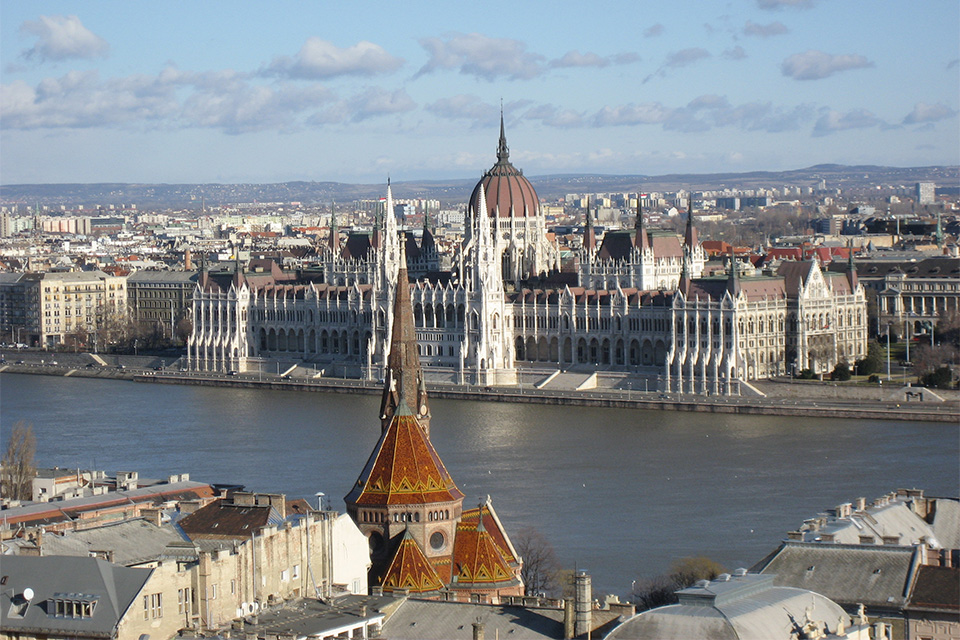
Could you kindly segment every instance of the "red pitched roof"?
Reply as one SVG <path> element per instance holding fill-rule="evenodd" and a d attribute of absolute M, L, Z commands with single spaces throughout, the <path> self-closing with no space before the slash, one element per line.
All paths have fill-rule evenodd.
<path fill-rule="evenodd" d="M 458 489 L 426 434 L 406 404 L 402 403 L 371 455 L 354 488 L 345 499 L 347 503 L 368 506 L 401 505 L 417 505 L 461 500 L 464 494 Z"/>
<path fill-rule="evenodd" d="M 521 584 L 488 531 L 482 526 L 460 524 L 457 528 L 453 562 L 456 581 L 451 583 L 451 588 L 500 588 L 508 586 L 517 586 Z"/>
<path fill-rule="evenodd" d="M 418 544 L 407 530 L 381 583 L 385 591 L 391 591 L 395 589 L 407 589 L 412 593 L 421 594 L 440 591 L 445 586 Z"/>

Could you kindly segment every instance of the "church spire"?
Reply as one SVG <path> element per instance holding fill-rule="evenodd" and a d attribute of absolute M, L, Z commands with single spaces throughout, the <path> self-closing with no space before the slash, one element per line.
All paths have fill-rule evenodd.
<path fill-rule="evenodd" d="M 380 414 L 383 430 L 386 430 L 399 406 L 404 402 L 411 407 L 424 431 L 429 437 L 430 413 L 428 400 L 418 353 L 404 246 L 401 242 L 399 268 L 394 304 L 390 351 L 387 360 Z"/>

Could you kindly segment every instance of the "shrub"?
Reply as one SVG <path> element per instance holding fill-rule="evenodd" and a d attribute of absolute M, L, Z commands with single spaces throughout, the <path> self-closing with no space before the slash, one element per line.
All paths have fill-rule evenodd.
<path fill-rule="evenodd" d="M 952 372 L 948 366 L 944 366 L 922 376 L 920 381 L 923 386 L 927 387 L 940 388 L 945 389 L 950 388 L 952 380 Z"/>
<path fill-rule="evenodd" d="M 832 371 L 831 376 L 831 380 L 838 381 L 846 381 L 850 380 L 852 376 L 849 365 L 845 362 L 839 362 Z"/>

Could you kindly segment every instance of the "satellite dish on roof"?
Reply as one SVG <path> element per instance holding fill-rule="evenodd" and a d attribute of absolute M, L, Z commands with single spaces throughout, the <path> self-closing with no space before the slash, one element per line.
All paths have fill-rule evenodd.
<path fill-rule="evenodd" d="M 35 595 L 33 589 L 29 587 L 24 589 L 22 595 L 23 599 L 28 602 L 31 602 Z"/>

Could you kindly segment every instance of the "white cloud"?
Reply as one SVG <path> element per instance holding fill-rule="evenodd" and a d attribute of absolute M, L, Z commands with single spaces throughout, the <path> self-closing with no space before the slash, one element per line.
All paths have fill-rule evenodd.
<path fill-rule="evenodd" d="M 20 31 L 36 37 L 37 41 L 34 46 L 22 52 L 22 57 L 29 59 L 38 59 L 42 61 L 55 61 L 104 57 L 108 54 L 109 48 L 108 43 L 85 27 L 77 16 L 53 15 L 55 16 L 42 16 L 36 21 L 28 21 L 21 24 Z"/>
<path fill-rule="evenodd" d="M 740 46 L 738 45 L 730 49 L 725 50 L 721 55 L 724 59 L 733 60 L 741 60 L 746 58 L 747 54 L 745 50 Z"/>
<path fill-rule="evenodd" d="M 650 38 L 651 37 L 656 37 L 662 35 L 664 32 L 664 25 L 657 23 L 646 29 L 643 33 L 644 37 Z"/>
<path fill-rule="evenodd" d="M 467 119 L 475 121 L 473 126 L 491 126 L 498 122 L 499 112 L 495 105 L 483 102 L 478 96 L 470 94 L 461 94 L 447 98 L 442 98 L 425 106 L 426 110 L 440 117 L 451 119 Z"/>
<path fill-rule="evenodd" d="M 864 109 L 857 109 L 844 113 L 833 110 L 825 110 L 814 126 L 813 136 L 820 137 L 846 130 L 867 128 L 884 125 L 883 121 L 872 113 Z"/>
<path fill-rule="evenodd" d="M 523 119 L 538 120 L 548 126 L 558 128 L 577 128 L 585 125 L 584 114 L 568 109 L 560 109 L 553 105 L 540 105 L 529 110 L 523 114 Z"/>
<path fill-rule="evenodd" d="M 416 104 L 403 88 L 392 92 L 377 88 L 370 88 L 355 96 L 347 101 L 351 120 L 357 122 L 379 116 L 408 112 L 416 108 Z"/>
<path fill-rule="evenodd" d="M 666 107 L 656 101 L 651 103 L 631 104 L 612 107 L 608 106 L 601 109 L 593 116 L 592 124 L 599 127 L 608 126 L 651 124 L 661 124 L 665 122 L 674 114 L 674 110 Z"/>
<path fill-rule="evenodd" d="M 5 130 L 75 128 L 162 127 L 171 129 L 189 127 L 213 128 L 232 134 L 269 129 L 287 130 L 297 126 L 301 115 L 310 112 L 332 100 L 331 91 L 319 85 L 300 87 L 281 85 L 270 87 L 251 85 L 244 76 L 229 70 L 200 73 L 186 72 L 169 66 L 155 76 L 140 75 L 102 80 L 96 72 L 71 72 L 59 78 L 45 78 L 33 88 L 20 80 L 0 88 L 0 110 L 4 115 L 0 123 Z"/>
<path fill-rule="evenodd" d="M 770 37 L 789 33 L 789 29 L 782 23 L 777 21 L 764 25 L 754 23 L 748 20 L 743 29 L 743 34 L 749 36 L 766 37 Z"/>
<path fill-rule="evenodd" d="M 758 7 L 765 10 L 778 10 L 784 8 L 811 9 L 816 4 L 816 0 L 757 0 Z"/>
<path fill-rule="evenodd" d="M 604 67 L 609 66 L 610 62 L 609 60 L 591 52 L 582 54 L 578 51 L 574 50 L 566 53 L 563 57 L 550 61 L 550 67 Z"/>
<path fill-rule="evenodd" d="M 517 40 L 502 38 L 492 38 L 476 33 L 469 34 L 453 34 L 446 39 L 434 38 L 424 38 L 419 41 L 421 45 L 429 54 L 429 61 L 415 74 L 419 76 L 440 70 L 457 69 L 461 74 L 470 75 L 491 81 L 502 78 L 513 80 L 528 79 L 541 75 L 544 71 L 544 56 L 527 52 L 525 44 Z"/>
<path fill-rule="evenodd" d="M 672 52 L 670 53 L 658 70 L 644 79 L 643 83 L 647 82 L 655 76 L 664 76 L 668 70 L 684 67 L 694 63 L 699 60 L 712 56 L 707 50 L 699 47 L 694 47 Z"/>
<path fill-rule="evenodd" d="M 784 76 L 791 77 L 797 80 L 813 80 L 826 78 L 836 73 L 853 69 L 872 67 L 875 65 L 861 55 L 850 54 L 844 55 L 833 55 L 817 50 L 807 50 L 809 51 L 792 55 L 785 59 L 781 66 L 781 71 Z"/>
<path fill-rule="evenodd" d="M 331 42 L 315 37 L 310 37 L 293 58 L 285 56 L 276 57 L 263 73 L 270 75 L 278 75 L 298 79 L 326 79 L 346 75 L 369 76 L 393 72 L 405 63 L 403 59 L 391 55 L 378 45 L 367 41 L 362 41 L 352 46 L 345 48 L 338 47 Z"/>
<path fill-rule="evenodd" d="M 934 122 L 955 116 L 958 113 L 945 105 L 939 103 L 935 104 L 917 103 L 912 111 L 903 120 L 903 124 L 916 124 Z"/>

